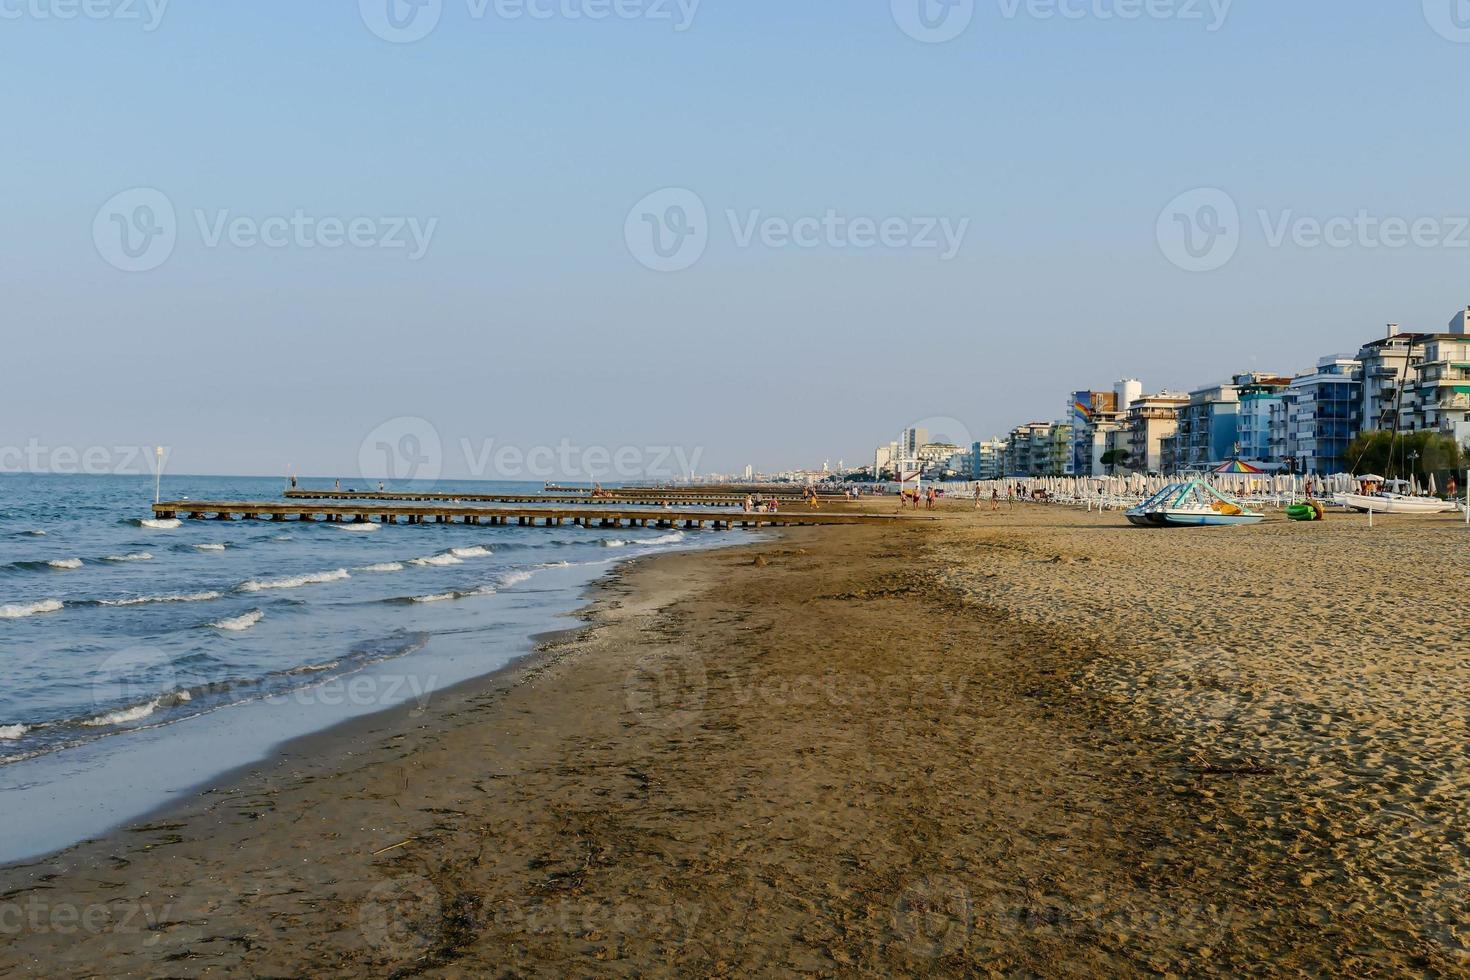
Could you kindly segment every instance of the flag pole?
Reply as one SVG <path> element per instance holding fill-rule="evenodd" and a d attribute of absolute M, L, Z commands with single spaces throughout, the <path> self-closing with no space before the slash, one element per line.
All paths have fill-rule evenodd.
<path fill-rule="evenodd" d="M 163 446 L 155 447 L 155 469 L 156 473 L 155 496 L 155 504 L 159 503 L 161 499 L 161 470 L 163 459 Z"/>

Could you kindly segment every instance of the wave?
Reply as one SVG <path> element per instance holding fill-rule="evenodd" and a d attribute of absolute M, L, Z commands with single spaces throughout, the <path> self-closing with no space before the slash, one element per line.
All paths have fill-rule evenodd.
<path fill-rule="evenodd" d="M 459 558 L 482 557 L 486 557 L 492 554 L 491 549 L 483 546 L 466 547 L 451 549 L 449 553 Z"/>
<path fill-rule="evenodd" d="M 502 588 L 510 587 L 533 578 L 534 572 L 523 570 L 518 570 L 505 573 L 499 578 L 499 583 Z"/>
<path fill-rule="evenodd" d="M 249 629 L 261 621 L 264 615 L 262 610 L 256 609 L 247 612 L 239 616 L 220 620 L 210 624 L 211 628 L 232 632 L 243 632 Z"/>
<path fill-rule="evenodd" d="M 682 531 L 676 531 L 650 539 L 634 541 L 634 543 L 640 546 L 652 546 L 677 543 L 683 541 L 686 536 Z"/>
<path fill-rule="evenodd" d="M 34 615 L 60 611 L 64 606 L 63 601 L 51 599 L 25 604 L 14 604 L 0 605 L 0 619 L 15 619 L 28 617 Z"/>
<path fill-rule="evenodd" d="M 95 605 L 115 607 L 121 607 L 152 604 L 194 602 L 211 601 L 222 598 L 222 593 L 215 591 L 208 591 L 199 593 L 177 594 L 170 594 L 132 597 L 123 599 L 101 600 L 96 600 Z"/>
<path fill-rule="evenodd" d="M 202 551 L 226 551 L 227 545 L 223 543 L 205 543 L 201 544 L 195 544 L 192 546 L 195 550 Z"/>
<path fill-rule="evenodd" d="M 38 537 L 47 536 L 48 532 L 40 529 L 33 529 L 20 532 L 18 533 L 23 536 L 27 536 Z"/>
<path fill-rule="evenodd" d="M 82 721 L 80 726 L 88 728 L 110 727 L 144 719 L 154 714 L 159 708 L 173 707 L 193 701 L 193 694 L 187 690 L 180 690 L 142 703 L 120 709 Z"/>
<path fill-rule="evenodd" d="M 404 564 L 400 562 L 386 562 L 367 566 L 357 569 L 362 572 L 385 573 L 403 571 L 405 568 Z"/>
<path fill-rule="evenodd" d="M 136 522 L 136 526 L 154 529 L 175 529 L 182 526 L 182 521 L 175 518 L 173 519 L 141 519 Z"/>
<path fill-rule="evenodd" d="M 252 592 L 268 590 L 296 588 L 308 585 L 329 583 L 350 578 L 349 574 L 344 568 L 328 572 L 313 573 L 270 580 L 251 580 L 241 584 L 238 589 L 243 592 Z"/>
<path fill-rule="evenodd" d="M 28 730 L 27 726 L 23 725 L 14 725 L 12 726 L 0 726 L 0 741 L 12 740 L 16 740 L 22 737 Z"/>
<path fill-rule="evenodd" d="M 71 570 L 81 568 L 83 564 L 83 560 L 76 558 L 69 558 L 67 559 L 61 559 L 49 560 L 45 564 L 51 568 L 61 570 Z"/>
<path fill-rule="evenodd" d="M 382 525 L 376 523 L 366 522 L 365 523 L 333 524 L 329 526 L 336 530 L 347 532 L 365 533 L 378 531 Z"/>
<path fill-rule="evenodd" d="M 625 547 L 630 543 L 622 539 L 611 538 L 613 539 L 603 539 L 598 543 L 603 547 L 612 548 Z"/>
<path fill-rule="evenodd" d="M 485 585 L 472 589 L 385 600 L 396 603 L 425 604 L 458 600 L 462 599 L 487 596 L 496 594 L 497 590 L 495 586 Z"/>
<path fill-rule="evenodd" d="M 410 560 L 410 564 L 421 566 L 445 566 L 463 564 L 463 560 L 451 553 L 445 553 Z"/>
<path fill-rule="evenodd" d="M 147 552 L 135 553 L 117 556 L 106 556 L 103 561 L 119 563 L 130 562 L 148 561 L 153 560 L 153 556 Z"/>
<path fill-rule="evenodd" d="M 278 535 L 271 538 L 272 541 L 281 542 L 285 542 L 293 540 L 292 536 L 288 534 L 284 535 Z"/>

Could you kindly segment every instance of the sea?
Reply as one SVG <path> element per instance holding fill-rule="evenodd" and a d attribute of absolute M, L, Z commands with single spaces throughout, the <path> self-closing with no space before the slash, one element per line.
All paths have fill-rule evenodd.
<path fill-rule="evenodd" d="M 266 758 L 281 743 L 359 716 L 410 702 L 421 709 L 445 686 L 494 672 L 532 651 L 536 635 L 577 625 L 566 616 L 584 603 L 586 588 L 625 558 L 728 541 L 728 534 L 670 529 L 373 524 L 152 519 L 153 477 L 0 475 L 0 864 L 45 854 L 107 831 L 187 795 L 221 774 Z M 164 500 L 279 501 L 282 479 L 164 476 Z M 452 493 L 539 493 L 542 485 L 496 481 L 389 486 Z M 332 480 L 302 480 L 302 489 L 332 489 Z"/>

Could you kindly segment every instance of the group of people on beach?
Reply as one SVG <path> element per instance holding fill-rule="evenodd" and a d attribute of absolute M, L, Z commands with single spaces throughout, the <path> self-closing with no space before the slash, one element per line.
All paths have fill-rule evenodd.
<path fill-rule="evenodd" d="M 743 501 L 743 513 L 778 513 L 778 502 L 774 497 L 763 499 L 748 494 Z"/>
<path fill-rule="evenodd" d="M 927 510 L 933 510 L 940 495 L 939 491 L 931 487 L 922 492 L 918 489 L 911 490 L 905 489 L 901 490 L 899 501 L 899 511 L 908 505 L 917 510 L 922 506 Z"/>

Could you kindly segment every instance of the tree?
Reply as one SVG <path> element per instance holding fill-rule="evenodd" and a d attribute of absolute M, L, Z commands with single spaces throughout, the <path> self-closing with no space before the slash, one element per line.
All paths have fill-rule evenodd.
<path fill-rule="evenodd" d="M 1356 472 L 1406 478 L 1412 475 L 1422 480 L 1433 474 L 1459 473 L 1466 455 L 1451 436 L 1433 431 L 1420 431 L 1397 434 L 1383 431 L 1363 432 L 1353 440 L 1346 452 L 1346 459 Z"/>
<path fill-rule="evenodd" d="M 1112 449 L 1104 452 L 1101 457 L 1102 464 L 1109 467 L 1115 473 L 1118 466 L 1128 467 L 1131 460 L 1131 451 L 1119 449 Z"/>

